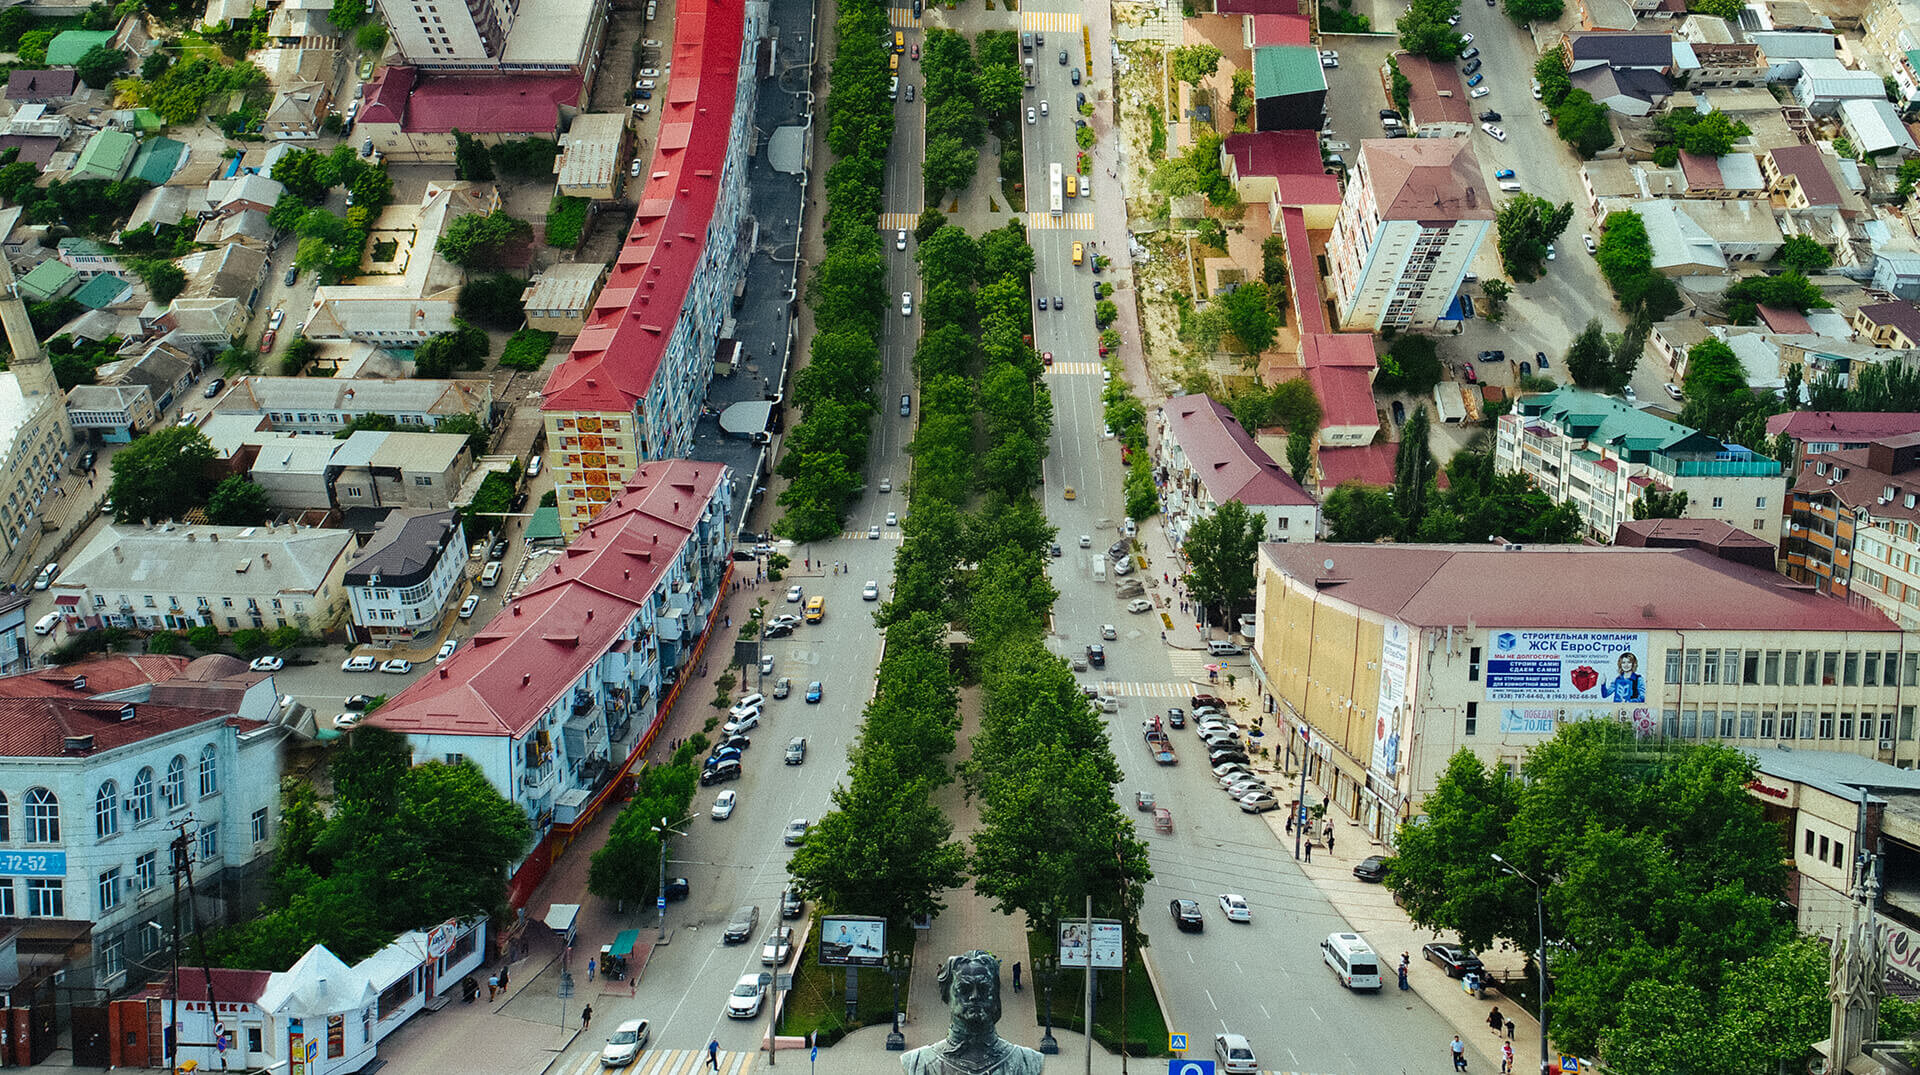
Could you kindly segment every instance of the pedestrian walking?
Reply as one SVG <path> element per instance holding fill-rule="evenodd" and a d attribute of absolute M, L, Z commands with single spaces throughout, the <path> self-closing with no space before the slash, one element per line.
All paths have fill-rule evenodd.
<path fill-rule="evenodd" d="M 1515 1024 L 1511 1018 L 1508 1018 L 1505 1024 L 1506 1037 L 1510 1043 L 1514 1039 L 1516 1030 Z"/>
<path fill-rule="evenodd" d="M 1410 990 L 1409 979 L 1409 972 L 1407 964 L 1404 962 L 1398 967 L 1397 974 L 1398 986 L 1401 991 L 1406 991 Z"/>
<path fill-rule="evenodd" d="M 717 1060 L 717 1056 L 719 1049 L 717 1039 L 712 1039 L 707 1048 L 707 1064 L 711 1070 L 718 1071 L 719 1067 Z"/>
<path fill-rule="evenodd" d="M 583 1031 L 589 1028 L 591 1019 L 593 1012 L 592 1006 L 589 1004 L 582 1009 L 581 1016 L 581 1027 Z"/>
<path fill-rule="evenodd" d="M 1513 1069 L 1514 1051 L 1511 1041 L 1502 1044 L 1502 1060 L 1501 1073 L 1511 1073 Z"/>
<path fill-rule="evenodd" d="M 1017 961 L 1013 964 L 1012 973 L 1012 979 L 1014 990 L 1019 993 L 1022 989 L 1021 979 L 1022 971 L 1021 964 Z"/>
<path fill-rule="evenodd" d="M 1468 1070 L 1464 1053 L 1464 1044 L 1456 1033 L 1450 1046 L 1454 1070 L 1459 1071 Z"/>
<path fill-rule="evenodd" d="M 630 998 L 637 997 L 637 976 L 629 975 Z"/>
<path fill-rule="evenodd" d="M 1310 839 L 1303 844 L 1305 861 L 1309 863 L 1311 862 L 1312 843 Z"/>
<path fill-rule="evenodd" d="M 509 984 L 509 974 L 508 967 L 503 963 L 498 976 L 500 989 L 504 992 L 507 988 Z"/>
<path fill-rule="evenodd" d="M 1487 1022 L 1493 1034 L 1498 1037 L 1503 1029 L 1505 1018 L 1496 1005 L 1487 1017 Z"/>
<path fill-rule="evenodd" d="M 499 980 L 498 975 L 491 975 L 488 980 L 488 992 L 489 1002 L 491 1002 L 496 998 L 499 988 Z"/>
<path fill-rule="evenodd" d="M 587 967 L 589 974 L 589 982 L 593 981 L 595 978 L 597 964 L 595 959 L 590 958 Z"/>

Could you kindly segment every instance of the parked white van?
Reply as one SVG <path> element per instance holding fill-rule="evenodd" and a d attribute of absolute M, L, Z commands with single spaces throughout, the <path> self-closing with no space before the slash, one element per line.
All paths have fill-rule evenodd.
<path fill-rule="evenodd" d="M 33 628 L 35 635 L 49 635 L 58 625 L 60 621 L 59 614 L 50 612 L 36 621 Z"/>
<path fill-rule="evenodd" d="M 1093 575 L 1096 581 L 1105 581 L 1106 577 L 1106 557 L 1097 555 L 1092 558 L 1092 563 Z"/>
<path fill-rule="evenodd" d="M 491 587 L 497 584 L 503 570 L 503 561 L 495 560 L 487 564 L 480 577 L 480 584 L 484 587 Z"/>
<path fill-rule="evenodd" d="M 1321 943 L 1324 961 L 1333 971 L 1342 984 L 1351 990 L 1379 990 L 1382 984 L 1379 957 L 1360 935 L 1348 932 L 1330 933 Z"/>
<path fill-rule="evenodd" d="M 368 655 L 350 657 L 342 663 L 341 668 L 342 672 L 373 672 L 380 663 L 376 657 Z"/>

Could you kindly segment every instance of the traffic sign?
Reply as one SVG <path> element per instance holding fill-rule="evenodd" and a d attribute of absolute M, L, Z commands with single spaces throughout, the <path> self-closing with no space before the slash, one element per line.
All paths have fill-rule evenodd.
<path fill-rule="evenodd" d="M 657 909 L 664 911 L 667 903 L 667 899 L 663 896 L 661 897 L 657 897 Z"/>
<path fill-rule="evenodd" d="M 1215 1062 L 1211 1060 L 1200 1060 L 1174 1059 L 1169 1062 L 1169 1075 L 1214 1075 L 1215 1067 Z"/>
<path fill-rule="evenodd" d="M 1184 1033 L 1169 1032 L 1169 1051 L 1178 1052 L 1186 1051 L 1188 1047 L 1187 1040 L 1188 1036 Z"/>
<path fill-rule="evenodd" d="M 1563 1075 L 1578 1075 L 1580 1068 L 1579 1059 L 1575 1056 L 1562 1054 L 1560 1058 L 1560 1070 Z"/>

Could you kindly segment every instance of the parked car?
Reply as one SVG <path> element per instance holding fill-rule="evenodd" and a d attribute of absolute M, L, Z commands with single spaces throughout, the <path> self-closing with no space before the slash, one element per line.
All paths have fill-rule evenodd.
<path fill-rule="evenodd" d="M 1371 883 L 1379 883 L 1383 881 L 1386 873 L 1386 857 L 1379 855 L 1372 855 L 1365 858 L 1353 868 L 1353 875 L 1360 880 Z"/>
<path fill-rule="evenodd" d="M 250 671 L 264 671 L 269 672 L 281 670 L 284 666 L 284 660 L 277 656 L 263 656 L 253 660 L 249 665 Z"/>
<path fill-rule="evenodd" d="M 412 671 L 413 663 L 408 660 L 395 658 L 382 662 L 379 666 L 379 672 L 393 674 L 407 674 Z"/>
<path fill-rule="evenodd" d="M 778 926 L 769 934 L 763 944 L 760 961 L 763 966 L 782 966 L 788 961 L 792 953 L 793 928 L 785 926 Z"/>
<path fill-rule="evenodd" d="M 736 759 L 729 759 L 703 771 L 699 781 L 702 786 L 709 786 L 726 781 L 739 779 L 742 774 L 742 767 L 740 761 Z"/>
<path fill-rule="evenodd" d="M 724 820 L 729 819 L 737 806 L 738 792 L 730 788 L 719 793 L 710 812 L 713 820 Z"/>
<path fill-rule="evenodd" d="M 789 846 L 799 846 L 804 842 L 810 827 L 809 821 L 804 818 L 795 818 L 788 823 L 783 833 L 783 843 Z"/>
<path fill-rule="evenodd" d="M 1451 978 L 1460 978 L 1469 972 L 1484 972 L 1484 964 L 1472 950 L 1461 944 L 1445 942 L 1432 942 L 1425 945 L 1422 950 L 1423 958 L 1437 965 Z"/>

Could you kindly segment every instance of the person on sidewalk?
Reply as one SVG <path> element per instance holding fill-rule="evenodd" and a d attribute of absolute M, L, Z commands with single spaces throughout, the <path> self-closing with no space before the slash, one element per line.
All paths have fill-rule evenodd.
<path fill-rule="evenodd" d="M 707 1064 L 710 1069 L 717 1072 L 719 1068 L 717 1057 L 719 1049 L 719 1045 L 716 1038 L 710 1041 L 707 1050 Z"/>
<path fill-rule="evenodd" d="M 1505 1024 L 1505 1019 L 1499 1008 L 1495 1006 L 1488 1015 L 1487 1022 L 1493 1035 L 1498 1038 Z"/>
<path fill-rule="evenodd" d="M 1512 1019 L 1508 1018 L 1505 1024 L 1505 1031 L 1509 1043 L 1515 1039 L 1516 1027 Z"/>
<path fill-rule="evenodd" d="M 581 1027 L 584 1032 L 589 1028 L 593 1010 L 590 1004 L 582 1008 L 581 1017 Z"/>
<path fill-rule="evenodd" d="M 1022 992 L 1022 970 L 1021 963 L 1017 961 L 1013 964 L 1011 974 L 1013 987 L 1015 992 Z"/>
<path fill-rule="evenodd" d="M 1502 1061 L 1501 1072 L 1510 1075 L 1513 1069 L 1514 1051 L 1511 1041 L 1502 1044 Z"/>
<path fill-rule="evenodd" d="M 587 965 L 589 981 L 594 981 L 596 972 L 596 959 L 590 958 Z"/>
<path fill-rule="evenodd" d="M 1464 1052 L 1464 1044 L 1456 1033 L 1451 1043 L 1450 1048 L 1455 1072 L 1468 1070 Z"/>

